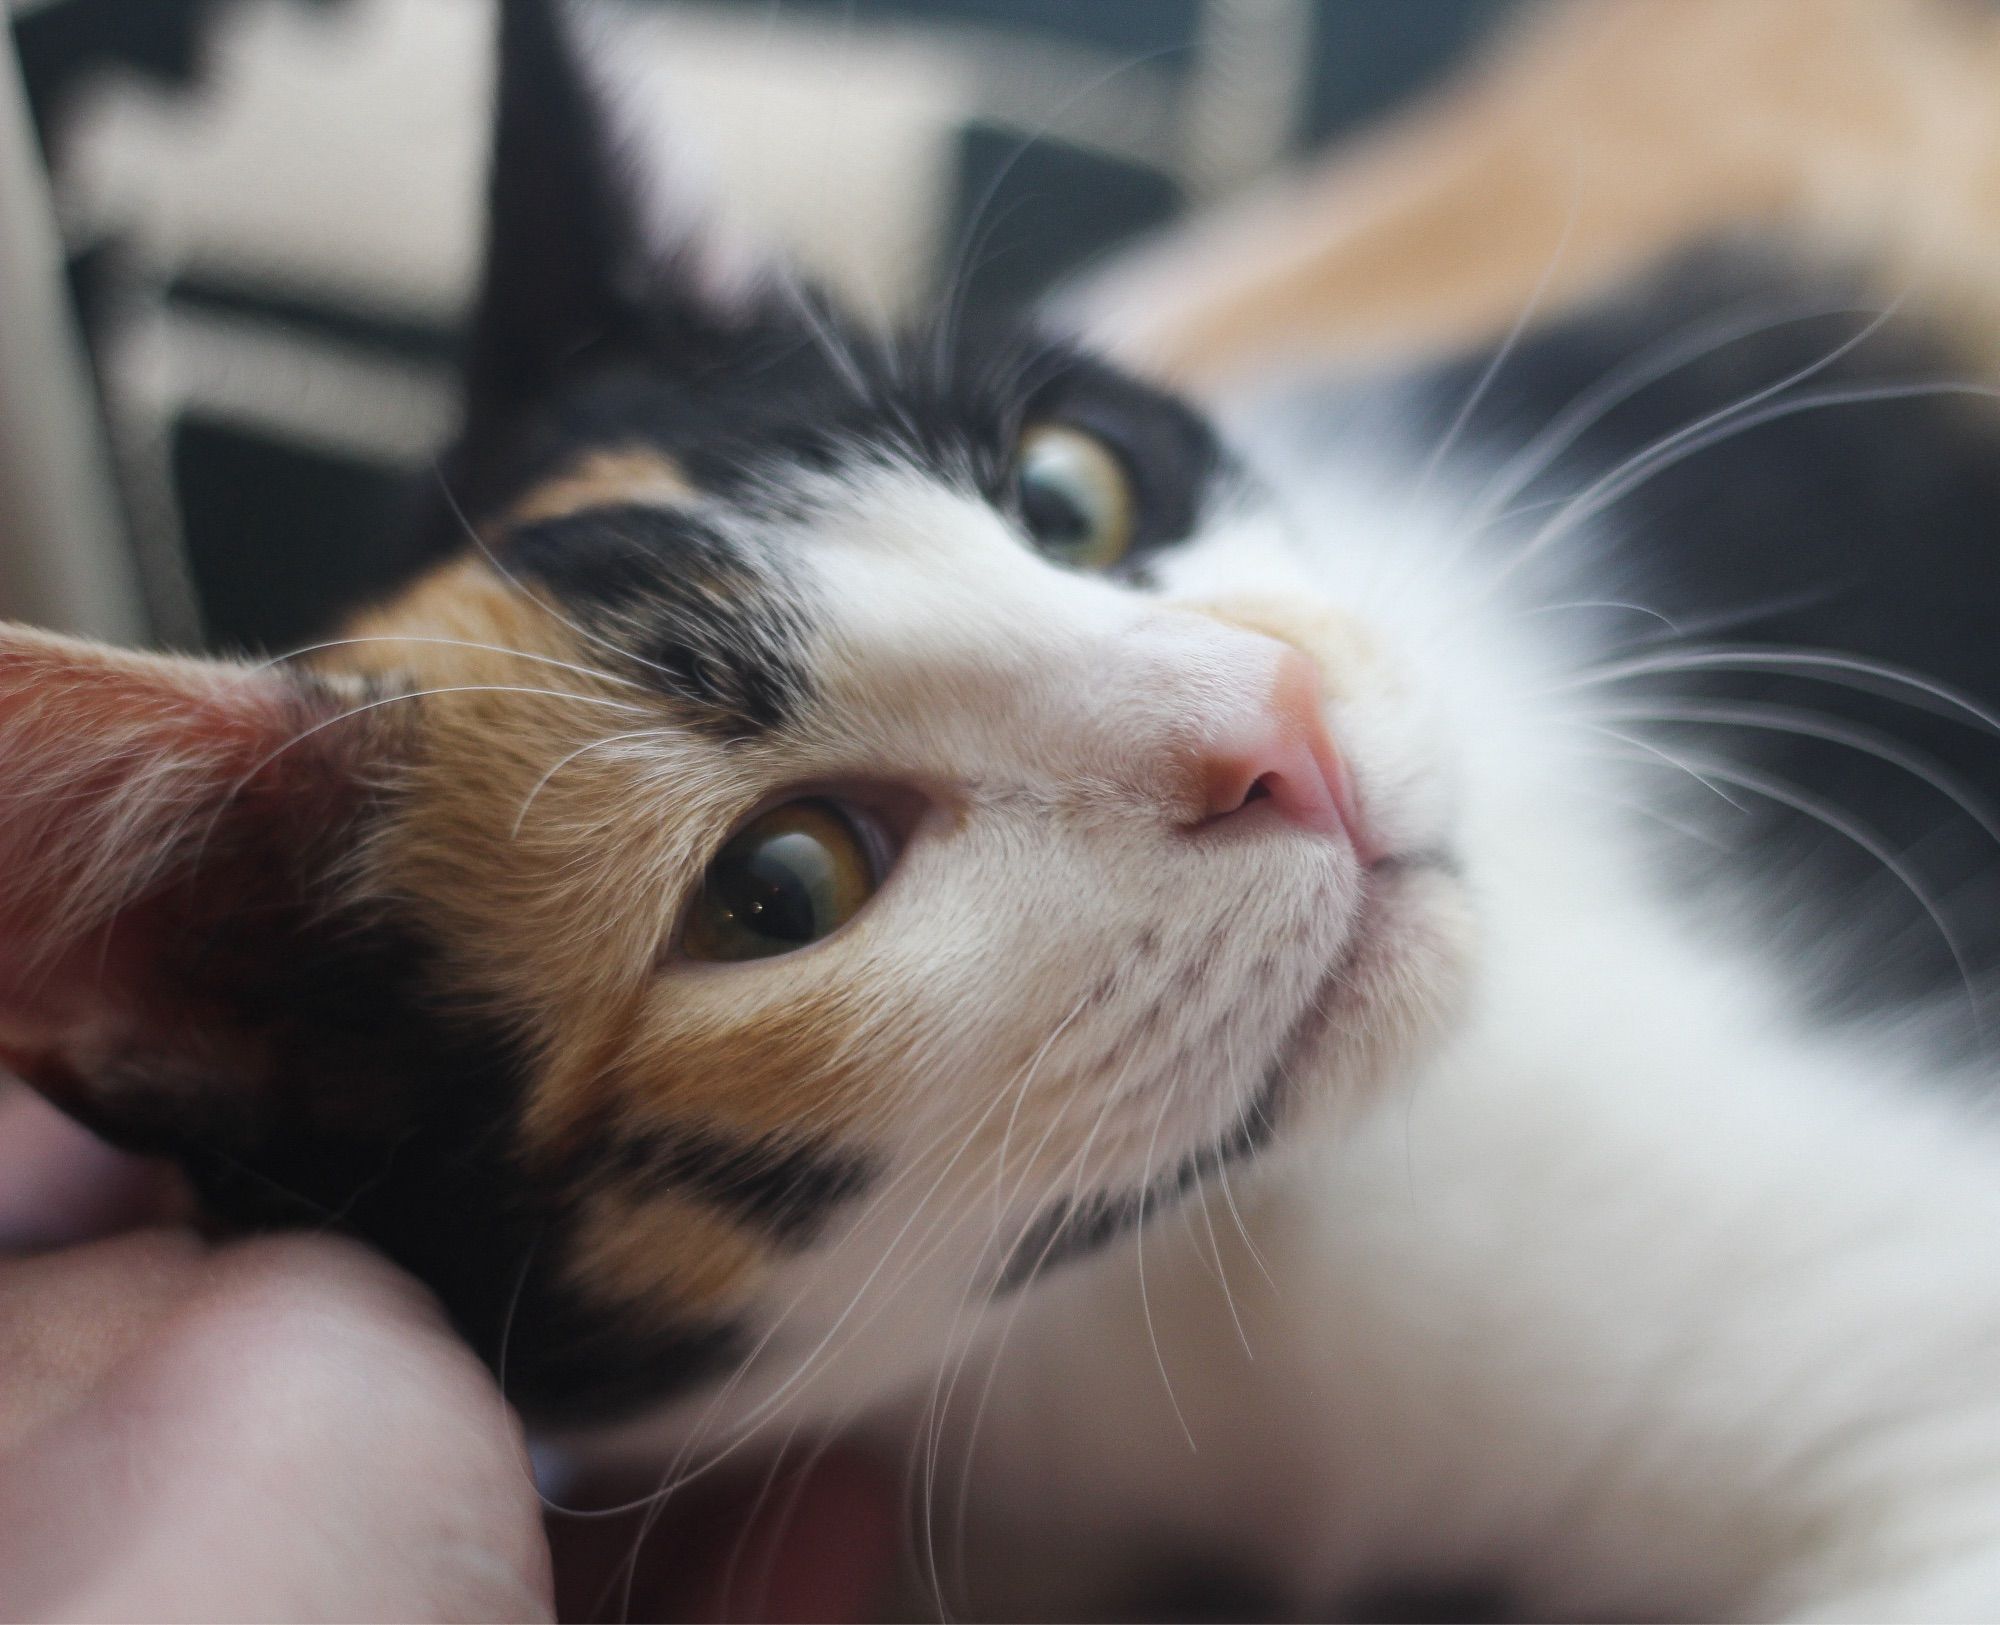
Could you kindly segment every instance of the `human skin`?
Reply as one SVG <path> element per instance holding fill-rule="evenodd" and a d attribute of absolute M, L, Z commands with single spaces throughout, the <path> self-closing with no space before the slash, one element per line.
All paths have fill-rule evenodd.
<path fill-rule="evenodd" d="M 489 1377 L 419 1286 L 364 1249 L 331 1237 L 291 1237 L 212 1245 L 188 1230 L 149 1223 L 163 1211 L 159 1174 L 105 1150 L 23 1093 L 0 1084 L 0 1619 L 551 1619 L 559 1586 L 518 1423 Z M 839 1456 L 783 1496 L 714 1494 L 670 1520 L 643 1549 L 633 1584 L 634 1617 L 716 1618 L 743 1597 L 767 1617 L 863 1618 L 894 1546 L 890 1500 L 865 1468 Z M 575 1615 L 622 1606 L 637 1526 L 613 1522 L 558 1529 L 563 1600 Z M 758 1571 L 743 1584 L 742 1553 Z"/>

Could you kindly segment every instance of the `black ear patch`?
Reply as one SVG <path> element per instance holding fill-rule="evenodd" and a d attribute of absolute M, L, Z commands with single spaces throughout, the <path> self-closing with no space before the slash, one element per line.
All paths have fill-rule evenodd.
<path fill-rule="evenodd" d="M 646 269 L 637 201 L 614 155 L 606 120 L 568 34 L 572 23 L 558 0 L 502 0 L 499 10 L 498 64 L 486 259 L 466 367 L 467 435 L 478 436 L 545 396 L 566 373 L 598 357 L 637 345 L 642 327 Z"/>
<path fill-rule="evenodd" d="M 671 418 L 678 396 L 761 367 L 809 342 L 793 307 L 765 288 L 724 286 L 713 234 L 694 207 L 669 230 L 647 202 L 656 156 L 621 135 L 579 35 L 577 9 L 563 0 L 501 0 L 486 242 L 481 283 L 463 354 L 464 402 L 460 433 L 440 464 L 440 487 L 419 495 L 419 564 L 462 549 L 468 525 L 484 522 L 608 426 L 601 401 L 635 385 Z"/>

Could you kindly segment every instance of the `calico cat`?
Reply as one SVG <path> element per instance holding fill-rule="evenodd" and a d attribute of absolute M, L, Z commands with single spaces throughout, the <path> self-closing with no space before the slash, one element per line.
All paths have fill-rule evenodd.
<path fill-rule="evenodd" d="M 301 657 L 257 665 L 122 653 L 14 627 L 0 641 L 0 1060 L 112 1141 L 176 1158 L 218 1224 L 346 1227 L 427 1280 L 532 1423 L 579 1449 L 653 1462 L 671 1482 L 725 1454 L 854 1423 L 912 1445 L 930 1603 L 990 1614 L 1131 1612 L 1198 1567 L 1240 1576 L 1271 1613 L 1365 1612 L 1384 1586 L 1493 1589 L 1530 1614 L 1981 1618 L 2000 1603 L 2000 1147 L 1977 1104 L 1986 1052 L 1954 1064 L 1930 1030 L 1835 1023 L 1774 962 L 1773 873 L 1796 831 L 1723 822 L 1736 854 L 1695 864 L 1653 822 L 1719 827 L 1663 766 L 1809 811 L 1821 797 L 1644 729 L 1769 699 L 1633 685 L 1705 666 L 1634 631 L 1620 604 L 1669 591 L 1677 624 L 1743 610 L 1722 571 L 1828 477 L 1825 439 L 1773 445 L 1719 486 L 1682 461 L 1676 488 L 1708 508 L 1633 528 L 1602 498 L 1667 436 L 1802 370 L 1858 389 L 1880 317 L 1745 317 L 1790 268 L 1753 259 L 1535 334 L 1511 363 L 1294 393 L 1218 433 L 1188 405 L 1035 328 L 872 337 L 778 272 L 738 269 L 613 160 L 611 121 L 551 4 L 503 0 L 490 242 L 459 441 L 446 453 L 404 590 Z M 1994 415 L 1933 396 L 1896 431 L 1926 452 L 1925 478 L 1835 506 L 1857 565 L 1951 547 L 1962 598 L 1990 595 Z M 1867 658 L 1815 669 L 1993 729 L 1985 703 Z M 1978 943 L 1951 947 L 1852 995 L 1876 1013 L 1892 991 L 1977 995 Z M 1620 399 L 1553 436 L 1610 356 L 1640 357 Z M 1889 471 L 1908 454 L 1862 436 L 1840 467 Z M 1970 687 L 2000 695 L 1991 649 L 1963 638 Z M 1741 343 L 1699 325 L 1727 278 Z"/>

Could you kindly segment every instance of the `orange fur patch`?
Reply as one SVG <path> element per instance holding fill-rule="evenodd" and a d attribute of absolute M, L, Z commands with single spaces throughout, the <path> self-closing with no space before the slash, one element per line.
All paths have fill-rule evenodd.
<path fill-rule="evenodd" d="M 365 858 L 364 887 L 400 900 L 441 943 L 452 990 L 475 1006 L 498 1014 L 527 1040 L 538 1065 L 521 1124 L 526 1153 L 556 1159 L 592 1121 L 702 1127 L 730 1140 L 819 1130 L 852 1121 L 867 1093 L 865 1068 L 829 1059 L 850 1019 L 839 996 L 797 999 L 775 1018 L 679 997 L 663 986 L 657 963 L 677 908 L 721 834 L 770 784 L 771 766 L 678 724 L 671 701 L 598 665 L 599 650 L 557 610 L 476 557 L 448 564 L 353 628 L 355 639 L 325 652 L 321 664 L 420 690 L 418 744 L 404 767 L 398 809 Z M 724 1309 L 750 1290 L 767 1255 L 761 1242 L 692 1198 L 645 1200 L 594 1194 L 572 1259 L 579 1286 L 613 1301 Z"/>
<path fill-rule="evenodd" d="M 742 1307 L 767 1274 L 770 1255 L 762 1245 L 703 1206 L 668 1195 L 637 1199 L 609 1190 L 589 1197 L 573 1234 L 568 1258 L 573 1283 L 594 1299 L 654 1310 L 667 1301 L 678 1310 L 722 1316 Z"/>
<path fill-rule="evenodd" d="M 444 942 L 463 996 L 502 1010 L 536 1047 L 544 1063 L 524 1119 L 531 1145 L 553 1149 L 605 1111 L 657 1122 L 698 1121 L 730 1136 L 833 1131 L 856 1120 L 867 1098 L 869 1069 L 860 1059 L 838 1059 L 857 1022 L 851 999 L 838 990 L 787 997 L 782 1009 L 755 1013 L 662 989 L 657 964 L 677 906 L 727 827 L 787 774 L 760 751 L 729 750 L 677 723 L 669 701 L 593 667 L 593 648 L 552 610 L 475 558 L 448 565 L 354 629 L 364 640 L 329 651 L 328 664 L 445 690 L 422 699 L 423 745 L 407 768 L 403 809 L 371 855 L 369 883 L 404 899 Z"/>
<path fill-rule="evenodd" d="M 639 446 L 593 450 L 560 475 L 537 486 L 513 506 L 506 517 L 509 524 L 532 524 L 601 508 L 630 505 L 669 507 L 682 506 L 699 494 L 676 463 L 655 450 Z"/>
<path fill-rule="evenodd" d="M 316 668 L 409 682 L 415 687 L 511 681 L 549 688 L 574 678 L 545 662 L 553 660 L 590 667 L 592 651 L 557 608 L 520 583 L 508 579 L 483 557 L 471 554 L 438 567 L 388 604 L 363 613 L 347 626 L 343 640 L 313 658 Z"/>
<path fill-rule="evenodd" d="M 575 1129 L 609 1106 L 621 1105 L 633 1124 L 712 1126 L 727 1134 L 761 1136 L 841 1136 L 854 1130 L 875 1100 L 870 1081 L 881 1073 L 886 1057 L 872 1056 L 859 1037 L 854 1000 L 838 991 L 790 998 L 748 1020 L 747 1013 L 724 1011 L 705 1019 L 689 1015 L 685 1002 L 668 994 L 637 1001 L 621 1031 L 591 1066 L 554 1079 L 538 1095 L 529 1121 L 536 1138 L 562 1144 Z"/>
<path fill-rule="evenodd" d="M 1265 596 L 1242 596 L 1189 606 L 1217 621 L 1289 644 L 1307 654 L 1319 668 L 1328 696 L 1338 698 L 1351 689 L 1354 672 L 1379 665 L 1382 657 L 1378 639 L 1360 619 L 1331 606 Z"/>

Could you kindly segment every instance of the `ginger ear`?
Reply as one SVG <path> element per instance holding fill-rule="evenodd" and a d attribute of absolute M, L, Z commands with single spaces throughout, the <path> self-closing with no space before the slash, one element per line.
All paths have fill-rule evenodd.
<path fill-rule="evenodd" d="M 333 921 L 333 877 L 360 837 L 393 729 L 372 713 L 350 717 L 356 698 L 271 669 L 133 654 L 0 624 L 0 1062 L 108 1139 L 135 1149 L 174 1153 L 196 1142 L 230 1155 L 253 1148 L 277 1116 L 296 1113 L 285 1075 L 301 1022 L 328 1015 L 329 989 L 309 987 Z M 341 1110 L 363 1109 L 366 1088 Z"/>

